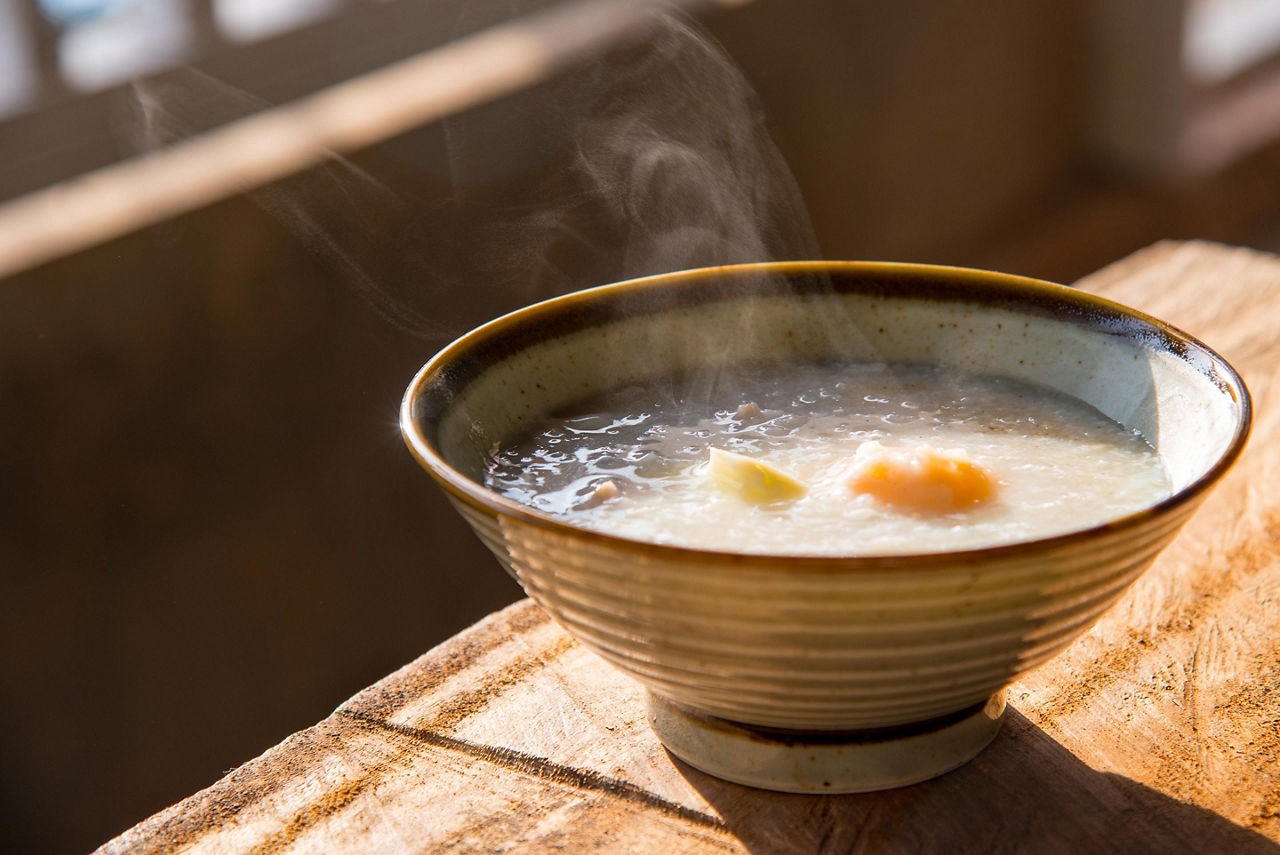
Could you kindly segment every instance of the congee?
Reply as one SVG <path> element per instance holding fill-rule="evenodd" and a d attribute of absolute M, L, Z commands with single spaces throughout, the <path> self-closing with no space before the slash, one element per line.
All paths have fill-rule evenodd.
<path fill-rule="evenodd" d="M 704 549 L 807 555 L 884 555 L 969 549 L 1039 538 L 1088 527 L 1150 506 L 1170 494 L 1168 481 L 1155 452 L 1143 437 L 1075 398 L 1012 380 L 933 367 L 817 364 L 805 366 L 759 367 L 695 395 L 698 385 L 679 380 L 621 389 L 556 414 L 510 445 L 495 448 L 485 477 L 489 486 L 509 497 L 591 529 L 635 539 Z"/>

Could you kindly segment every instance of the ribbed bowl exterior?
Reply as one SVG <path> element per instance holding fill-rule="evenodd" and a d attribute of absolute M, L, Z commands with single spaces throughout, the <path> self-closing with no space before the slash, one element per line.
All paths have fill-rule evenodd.
<path fill-rule="evenodd" d="M 973 560 L 901 561 L 811 564 L 776 559 L 772 568 L 706 552 L 680 561 L 665 550 L 533 524 L 454 497 L 457 508 L 530 595 L 582 643 L 658 694 L 711 715 L 752 725 L 803 730 L 858 730 L 920 722 L 976 704 L 1058 652 L 1089 627 L 1151 563 L 1194 508 L 1190 504 L 1137 528 L 1101 533 L 1087 541 L 1032 543 L 1022 549 L 975 552 Z"/>

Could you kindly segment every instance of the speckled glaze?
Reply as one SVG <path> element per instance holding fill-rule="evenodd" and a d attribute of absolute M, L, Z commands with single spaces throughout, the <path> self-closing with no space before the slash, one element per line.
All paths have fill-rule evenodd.
<path fill-rule="evenodd" d="M 1250 400 L 1242 380 L 1222 358 L 1188 335 L 1132 310 L 1066 287 L 990 272 L 912 265 L 796 261 L 687 271 L 596 288 L 533 306 L 487 324 L 446 347 L 416 377 L 405 395 L 400 424 L 410 448 L 510 573 L 579 641 L 645 685 L 661 701 L 656 708 L 690 712 L 661 720 L 679 729 L 704 717 L 788 736 L 803 751 L 801 734 L 861 733 L 921 730 L 970 709 L 992 709 L 1004 686 L 1062 649 L 1101 615 L 1153 560 L 1242 450 L 1250 424 Z M 1153 507 L 1109 523 L 1047 539 L 961 552 L 864 557 L 764 556 L 661 546 L 583 530 L 497 495 L 480 483 L 491 450 L 546 412 L 621 385 L 694 369 L 710 372 L 743 361 L 812 359 L 939 364 L 1045 385 L 1082 399 L 1151 440 L 1171 478 L 1173 495 Z M 725 777 L 784 790 L 837 792 L 891 786 L 946 771 L 980 750 L 995 729 L 977 724 L 934 760 L 915 767 L 904 742 L 899 775 L 882 755 L 861 766 L 842 755 L 843 778 L 735 777 L 720 737 L 690 740 L 703 753 L 689 762 Z M 671 729 L 668 742 L 687 737 Z"/>

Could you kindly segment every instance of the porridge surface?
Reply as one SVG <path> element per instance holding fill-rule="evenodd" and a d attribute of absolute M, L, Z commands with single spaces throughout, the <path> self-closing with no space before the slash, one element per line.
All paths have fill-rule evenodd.
<path fill-rule="evenodd" d="M 639 540 L 731 551 L 820 555 L 901 554 L 972 548 L 1043 537 L 1087 527 L 1149 506 L 1170 494 L 1167 479 L 1154 451 L 1144 439 L 1075 398 L 1003 379 L 921 367 L 815 365 L 762 370 L 718 385 L 733 393 L 687 396 L 679 383 L 622 389 L 545 422 L 521 442 L 496 450 L 485 483 L 507 496 L 589 528 Z M 933 478 L 955 487 L 956 504 L 922 501 L 919 496 L 937 496 L 938 483 L 925 483 L 921 493 L 912 478 Z M 869 470 L 891 489 L 867 488 Z M 712 465 L 712 449 L 729 452 Z"/>

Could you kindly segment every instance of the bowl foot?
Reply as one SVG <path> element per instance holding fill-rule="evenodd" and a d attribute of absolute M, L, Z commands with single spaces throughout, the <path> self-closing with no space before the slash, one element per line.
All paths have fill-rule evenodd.
<path fill-rule="evenodd" d="M 763 789 L 797 793 L 852 793 L 889 789 L 924 781 L 959 767 L 982 751 L 1000 729 L 1005 712 L 1007 691 L 1002 689 L 985 702 L 947 716 L 918 724 L 872 731 L 804 732 L 754 727 L 704 715 L 651 693 L 648 697 L 648 718 L 655 733 L 670 752 L 697 769 L 722 779 Z"/>

